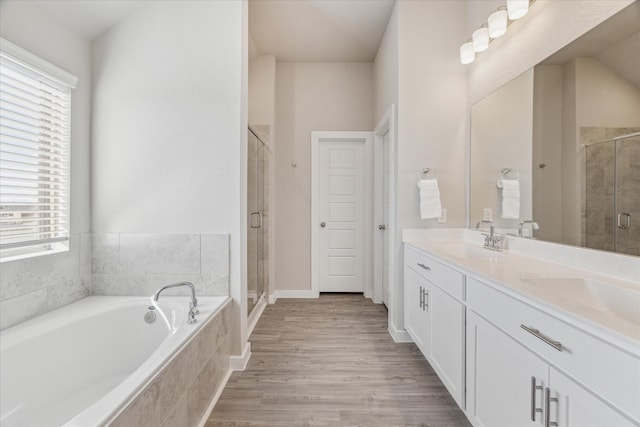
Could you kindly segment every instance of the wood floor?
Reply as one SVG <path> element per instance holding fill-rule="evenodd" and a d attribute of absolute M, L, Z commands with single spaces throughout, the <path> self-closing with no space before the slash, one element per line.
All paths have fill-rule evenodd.
<path fill-rule="evenodd" d="M 266 308 L 251 337 L 252 355 L 246 370 L 233 372 L 205 427 L 224 426 L 385 426 L 470 426 L 464 415 L 414 344 L 395 344 L 387 332 L 387 312 L 385 307 L 355 294 L 324 294 L 318 299 L 296 299 L 280 300 Z"/>

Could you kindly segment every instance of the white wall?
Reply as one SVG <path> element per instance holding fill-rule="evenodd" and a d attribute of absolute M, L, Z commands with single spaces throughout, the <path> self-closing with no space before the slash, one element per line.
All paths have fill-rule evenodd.
<path fill-rule="evenodd" d="M 246 328 L 246 288 L 242 296 L 244 233 L 246 202 L 246 157 L 247 35 L 245 2 L 162 1 L 151 4 L 141 13 L 132 15 L 94 42 L 93 63 L 94 92 L 92 142 L 92 228 L 96 233 L 217 233 L 230 235 L 230 294 L 234 299 L 235 355 L 239 350 L 239 341 Z"/>
<path fill-rule="evenodd" d="M 78 77 L 78 87 L 72 91 L 71 106 L 71 203 L 70 214 L 71 238 L 68 252 L 2 263 L 0 267 L 0 329 L 7 327 L 87 296 L 89 292 L 91 275 L 89 238 L 85 233 L 90 232 L 90 113 L 91 91 L 91 64 L 90 43 L 82 37 L 68 29 L 31 2 L 3 1 L 0 5 L 0 35 L 11 42 Z"/>
<path fill-rule="evenodd" d="M 255 55 L 249 59 L 249 102 L 248 106 L 249 110 L 249 124 L 254 125 L 270 125 L 273 131 L 275 119 L 275 88 L 276 60 L 274 55 Z"/>
<path fill-rule="evenodd" d="M 274 145 L 276 162 L 276 184 L 275 250 L 277 257 L 275 261 L 275 290 L 310 290 L 311 226 L 311 131 L 368 131 L 373 129 L 373 69 L 371 63 L 278 63 L 276 74 L 276 141 Z M 294 161 L 298 167 L 291 167 Z"/>
<path fill-rule="evenodd" d="M 393 9 L 392 13 L 381 42 L 373 64 L 374 94 L 374 116 L 376 125 L 379 121 L 389 109 L 391 105 L 397 105 L 398 97 L 398 59 L 399 43 L 398 39 L 399 35 L 398 22 L 398 1 Z"/>

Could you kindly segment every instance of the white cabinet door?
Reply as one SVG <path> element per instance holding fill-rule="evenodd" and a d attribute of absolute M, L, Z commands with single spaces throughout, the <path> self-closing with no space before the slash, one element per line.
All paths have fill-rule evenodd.
<path fill-rule="evenodd" d="M 451 296 L 435 286 L 429 286 L 426 298 L 426 304 L 429 317 L 430 339 L 431 337 L 429 360 L 443 382 L 460 407 L 464 408 L 463 402 L 464 392 L 464 320 L 465 312 L 463 304 Z"/>
<path fill-rule="evenodd" d="M 547 387 L 548 364 L 479 316 L 473 312 L 468 312 L 467 319 L 467 413 L 474 426 L 491 427 L 518 427 L 543 426 L 543 413 L 535 412 L 535 421 L 532 421 L 532 406 L 535 398 L 535 408 L 543 408 L 543 389 L 532 390 L 532 377 L 536 378 L 536 386 Z"/>
<path fill-rule="evenodd" d="M 428 354 L 429 350 L 428 346 L 430 341 L 428 325 L 428 311 L 423 303 L 425 299 L 428 282 L 412 269 L 406 266 L 404 270 L 405 275 L 404 280 L 405 287 L 404 292 L 405 324 L 405 328 L 423 354 Z"/>
<path fill-rule="evenodd" d="M 550 397 L 558 400 L 550 402 L 549 412 L 550 422 L 557 422 L 558 427 L 630 427 L 639 425 L 625 418 L 618 412 L 573 381 L 555 369 L 551 366 L 549 383 L 550 391 Z"/>

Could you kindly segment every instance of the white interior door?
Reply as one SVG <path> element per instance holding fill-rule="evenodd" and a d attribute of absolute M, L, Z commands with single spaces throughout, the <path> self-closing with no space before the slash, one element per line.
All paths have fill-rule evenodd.
<path fill-rule="evenodd" d="M 365 185 L 364 181 L 365 167 L 365 158 L 364 141 L 339 141 L 321 142 L 319 148 L 318 181 L 319 223 L 311 226 L 320 227 L 319 238 L 319 292 L 364 292 L 364 231 Z"/>
<path fill-rule="evenodd" d="M 389 250 L 389 225 L 390 191 L 390 187 L 389 138 L 389 131 L 383 137 L 383 151 L 382 190 L 383 194 L 382 201 L 382 217 L 384 227 L 382 231 L 382 246 L 381 250 L 382 254 L 382 278 L 382 302 L 388 307 L 389 295 L 388 282 Z"/>

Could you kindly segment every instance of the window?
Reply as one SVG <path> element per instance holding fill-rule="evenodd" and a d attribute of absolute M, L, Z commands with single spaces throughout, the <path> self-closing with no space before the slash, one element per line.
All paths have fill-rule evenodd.
<path fill-rule="evenodd" d="M 0 40 L 0 257 L 2 261 L 43 253 L 68 249 L 69 229 L 70 178 L 69 171 L 71 91 L 77 81 L 75 77 L 1 38 Z"/>

